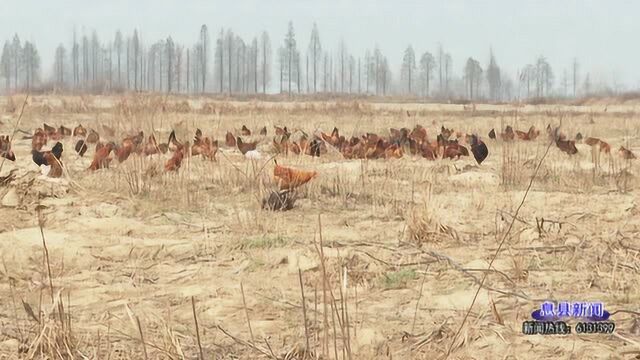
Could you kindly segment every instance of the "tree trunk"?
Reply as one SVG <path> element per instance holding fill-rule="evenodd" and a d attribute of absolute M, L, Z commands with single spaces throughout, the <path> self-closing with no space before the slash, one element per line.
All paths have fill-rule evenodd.
<path fill-rule="evenodd" d="M 428 68 L 426 78 L 426 96 L 429 97 L 430 89 L 430 68 Z"/>
<path fill-rule="evenodd" d="M 362 92 L 361 91 L 361 62 L 359 57 L 358 59 L 358 93 Z"/>
<path fill-rule="evenodd" d="M 306 93 L 308 94 L 310 89 L 309 88 L 309 58 L 307 53 L 306 58 L 306 69 L 305 73 L 306 89 Z"/>
<path fill-rule="evenodd" d="M 231 38 L 229 39 L 228 56 L 229 61 L 228 66 L 228 79 L 229 85 L 228 87 L 229 91 L 229 95 L 231 95 L 232 91 L 232 44 L 233 40 Z"/>
<path fill-rule="evenodd" d="M 288 90 L 290 96 L 291 94 L 291 81 L 292 75 L 291 77 L 292 65 L 292 48 L 291 45 L 289 49 L 288 64 Z"/>
<path fill-rule="evenodd" d="M 316 43 L 314 40 L 313 53 L 313 87 L 314 93 L 317 93 L 317 54 Z"/>

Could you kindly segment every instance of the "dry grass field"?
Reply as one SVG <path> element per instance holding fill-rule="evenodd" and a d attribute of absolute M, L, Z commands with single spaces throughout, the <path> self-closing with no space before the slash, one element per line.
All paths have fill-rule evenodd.
<path fill-rule="evenodd" d="M 141 130 L 164 142 L 173 128 L 179 140 L 190 141 L 197 127 L 221 142 L 216 162 L 197 157 L 186 159 L 177 173 L 164 173 L 163 164 L 171 154 L 131 158 L 106 170 L 88 171 L 94 148 L 83 157 L 76 155 L 72 138 L 63 139 L 64 177 L 57 179 L 45 177 L 31 159 L 31 141 L 17 131 L 13 145 L 16 161 L 3 161 L 0 177 L 13 173 L 14 180 L 0 187 L 0 359 L 28 358 L 71 359 L 305 359 L 441 359 L 451 349 L 450 359 L 628 359 L 640 356 L 640 162 L 620 159 L 617 149 L 622 145 L 640 155 L 640 108 L 633 103 L 569 105 L 477 105 L 474 111 L 459 105 L 370 103 L 363 100 L 339 102 L 270 102 L 132 95 L 125 97 L 84 97 L 38 95 L 29 98 L 16 128 L 31 133 L 43 123 L 97 129 L 104 123 L 118 130 L 114 141 Z M 413 127 L 418 124 L 425 126 L 432 140 L 443 125 L 463 133 L 478 133 L 489 149 L 489 158 L 479 166 L 471 156 L 456 160 L 428 160 L 406 154 L 402 159 L 347 160 L 333 148 L 318 158 L 302 155 L 276 156 L 278 164 L 319 172 L 319 176 L 300 188 L 295 208 L 286 212 L 262 210 L 261 201 L 275 185 L 272 140 L 274 126 L 330 132 L 336 125 L 346 137 L 372 132 L 387 136 L 389 127 Z M 602 301 L 618 327 L 613 335 L 523 336 L 522 323 L 545 299 Z M 610 142 L 611 156 L 602 155 L 596 168 L 589 145 L 578 143 L 576 156 L 569 156 L 551 144 L 544 130 L 551 123 L 572 139 L 577 132 Z M 254 135 L 263 159 L 246 159 L 237 149 L 223 146 L 226 131 L 238 132 L 244 124 L 254 132 L 266 125 L 268 136 Z M 24 95 L 0 100 L 0 134 L 12 134 L 21 112 Z M 508 143 L 488 139 L 488 131 L 508 126 L 525 131 L 533 124 L 543 132 L 537 140 Z M 460 334 L 454 337 L 484 276 L 484 284 Z M 536 176 L 516 217 L 516 211 L 536 170 Z M 504 237 L 505 242 L 489 270 L 489 264 Z"/>

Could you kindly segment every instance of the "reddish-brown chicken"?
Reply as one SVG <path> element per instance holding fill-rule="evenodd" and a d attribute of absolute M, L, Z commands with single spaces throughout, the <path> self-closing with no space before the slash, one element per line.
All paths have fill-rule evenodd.
<path fill-rule="evenodd" d="M 443 156 L 443 158 L 447 158 L 451 159 L 455 158 L 459 159 L 462 156 L 469 156 L 469 153 L 467 148 L 455 142 L 452 142 L 447 145 L 444 149 Z"/>
<path fill-rule="evenodd" d="M 251 142 L 243 142 L 242 138 L 238 137 L 236 139 L 236 143 L 238 148 L 244 156 L 248 151 L 255 150 L 257 145 L 257 141 Z"/>
<path fill-rule="evenodd" d="M 61 125 L 58 130 L 58 131 L 61 136 L 71 136 L 72 132 L 73 131 L 69 128 L 65 127 Z"/>
<path fill-rule="evenodd" d="M 517 129 L 515 132 L 517 136 L 520 140 L 529 141 L 535 140 L 538 136 L 540 132 L 534 128 L 536 127 L 532 125 L 526 133 Z"/>
<path fill-rule="evenodd" d="M 505 129 L 505 132 L 500 134 L 501 137 L 503 141 L 512 141 L 515 139 L 515 135 L 513 129 L 510 125 L 507 125 Z"/>
<path fill-rule="evenodd" d="M 84 137 L 88 136 L 87 135 L 87 131 L 80 123 L 73 131 L 73 136 Z"/>
<path fill-rule="evenodd" d="M 305 184 L 318 175 L 317 171 L 307 171 L 290 168 L 278 165 L 274 158 L 274 161 L 276 165 L 274 169 L 274 176 L 279 185 L 281 190 L 292 190 L 297 188 Z"/>
<path fill-rule="evenodd" d="M 155 138 L 154 134 L 151 134 L 148 139 L 146 144 L 145 144 L 143 153 L 148 156 L 161 153 L 165 154 L 168 150 L 168 145 L 164 143 L 162 144 L 158 144 L 156 139 Z"/>
<path fill-rule="evenodd" d="M 290 133 L 285 125 L 282 129 L 281 127 L 275 126 L 275 135 L 290 135 Z"/>
<path fill-rule="evenodd" d="M 111 161 L 113 161 L 109 154 L 113 151 L 117 144 L 110 142 L 106 144 L 100 144 L 101 146 L 96 145 L 96 151 L 92 162 L 90 165 L 89 170 L 93 171 L 104 168 L 108 168 Z"/>
<path fill-rule="evenodd" d="M 409 135 L 409 137 L 410 137 L 419 142 L 423 142 L 427 140 L 427 132 L 425 128 L 420 125 L 416 125 Z"/>
<path fill-rule="evenodd" d="M 634 153 L 630 150 L 622 146 L 621 145 L 618 151 L 619 156 L 626 160 L 629 160 L 636 159 L 636 157 Z"/>
<path fill-rule="evenodd" d="M 11 161 L 15 161 L 15 155 L 11 148 L 11 144 L 10 137 L 7 135 L 3 136 L 0 136 L 0 157 L 5 158 Z"/>
<path fill-rule="evenodd" d="M 389 159 L 390 158 L 402 158 L 403 154 L 403 151 L 401 147 L 397 144 L 393 144 L 391 145 L 385 149 L 385 158 Z"/>
<path fill-rule="evenodd" d="M 86 138 L 86 143 L 91 144 L 95 144 L 99 142 L 100 138 L 100 136 L 95 130 L 91 129 L 90 129 L 88 134 Z"/>
<path fill-rule="evenodd" d="M 36 129 L 33 136 L 32 137 L 32 150 L 40 151 L 44 145 L 46 145 L 48 141 L 48 137 L 47 135 L 42 129 L 38 128 L 39 129 Z"/>
<path fill-rule="evenodd" d="M 559 149 L 569 155 L 573 155 L 577 153 L 578 151 L 575 145 L 575 141 L 571 140 L 562 140 L 559 138 L 556 140 L 556 144 Z"/>
<path fill-rule="evenodd" d="M 199 129 L 197 129 L 196 134 L 194 138 L 194 143 L 191 148 L 191 155 L 194 156 L 201 155 L 205 158 L 211 160 L 215 160 L 215 156 L 218 150 L 218 140 L 213 141 L 208 137 L 204 137 Z"/>
<path fill-rule="evenodd" d="M 235 147 L 236 145 L 236 139 L 232 133 L 231 132 L 227 132 L 225 138 L 225 142 L 226 146 L 231 147 Z"/>

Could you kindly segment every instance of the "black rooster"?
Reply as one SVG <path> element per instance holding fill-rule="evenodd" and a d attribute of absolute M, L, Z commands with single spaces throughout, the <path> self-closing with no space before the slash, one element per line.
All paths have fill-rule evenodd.
<path fill-rule="evenodd" d="M 39 166 L 42 165 L 50 165 L 46 159 L 46 153 L 52 153 L 59 162 L 63 151 L 63 146 L 61 142 L 57 142 L 50 151 L 45 151 L 43 152 L 35 150 L 36 149 L 32 150 L 32 158 L 35 164 Z"/>
<path fill-rule="evenodd" d="M 472 137 L 471 146 L 471 150 L 478 164 L 480 164 L 487 158 L 488 154 L 488 149 L 485 143 L 481 140 L 474 134 Z"/>

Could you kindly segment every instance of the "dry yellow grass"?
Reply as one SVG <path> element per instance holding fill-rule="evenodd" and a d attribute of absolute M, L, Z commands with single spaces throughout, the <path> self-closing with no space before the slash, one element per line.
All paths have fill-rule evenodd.
<path fill-rule="evenodd" d="M 270 134 L 257 146 L 264 158 L 249 161 L 236 150 L 223 147 L 215 162 L 191 157 L 176 174 L 161 171 L 168 155 L 141 158 L 134 155 L 125 162 L 93 173 L 86 171 L 93 151 L 79 159 L 70 140 L 64 140 L 66 175 L 62 180 L 42 179 L 30 156 L 30 140 L 15 141 L 16 163 L 5 162 L 0 177 L 15 169 L 16 180 L 0 189 L 0 199 L 12 192 L 18 206 L 0 207 L 0 329 L 0 358 L 39 358 L 42 351 L 54 358 L 199 358 L 353 358 L 433 359 L 446 353 L 475 291 L 547 144 L 544 128 L 562 123 L 562 131 L 572 138 L 577 131 L 640 152 L 638 115 L 632 104 L 604 107 L 477 105 L 474 113 L 458 105 L 385 104 L 358 102 L 264 102 L 136 95 L 127 97 L 75 97 L 37 96 L 29 101 L 19 128 L 30 132 L 43 123 L 99 129 L 103 123 L 123 134 L 141 129 L 164 142 L 172 128 L 181 140 L 191 140 L 196 127 L 222 142 L 226 130 L 239 130 L 243 124 L 255 131 L 266 125 Z M 524 337 L 520 326 L 542 299 L 602 300 L 609 310 L 636 310 L 640 295 L 639 259 L 638 164 L 613 158 L 600 160 L 601 168 L 595 170 L 589 147 L 578 143 L 579 154 L 572 159 L 554 147 L 544 161 L 525 204 L 452 351 L 452 358 L 547 358 L 624 358 L 640 352 L 634 313 L 615 313 L 617 336 Z M 274 125 L 329 132 L 336 124 L 344 135 L 374 132 L 385 135 L 390 127 L 410 127 L 424 125 L 432 139 L 441 125 L 465 132 L 477 132 L 489 146 L 490 156 L 480 167 L 471 159 L 429 161 L 408 156 L 395 160 L 345 160 L 334 149 L 319 159 L 306 156 L 277 157 L 280 164 L 319 172 L 319 176 L 303 187 L 295 208 L 285 213 L 261 210 L 261 198 L 275 186 L 270 150 Z M 535 142 L 505 144 L 489 140 L 486 134 L 507 124 L 524 131 L 534 124 L 544 134 Z M 11 133 L 23 97 L 2 98 L 0 134 Z M 44 254 L 36 208 L 42 209 L 48 257 Z"/>

